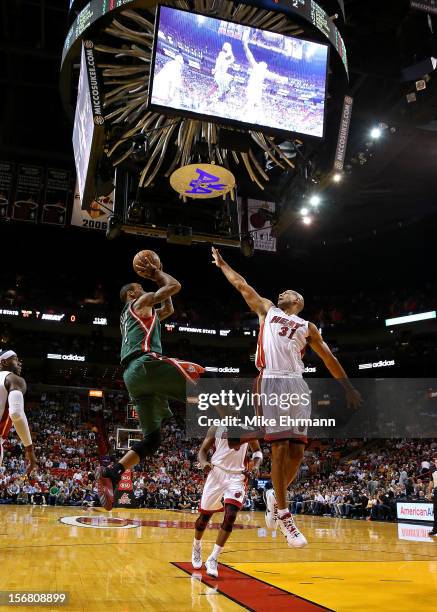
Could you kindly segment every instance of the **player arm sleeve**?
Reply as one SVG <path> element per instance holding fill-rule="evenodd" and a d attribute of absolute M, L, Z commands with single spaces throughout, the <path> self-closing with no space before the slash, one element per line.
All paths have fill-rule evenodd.
<path fill-rule="evenodd" d="M 26 415 L 24 409 L 24 400 L 23 393 L 19 390 L 11 390 L 8 398 L 9 410 L 9 414 L 15 429 L 24 446 L 24 447 L 32 446 L 32 439 Z"/>

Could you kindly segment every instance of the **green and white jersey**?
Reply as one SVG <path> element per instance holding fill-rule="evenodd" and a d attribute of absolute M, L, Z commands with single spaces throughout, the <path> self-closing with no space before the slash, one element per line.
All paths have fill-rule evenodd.
<path fill-rule="evenodd" d="M 141 317 L 135 310 L 134 306 L 134 302 L 130 302 L 125 305 L 121 315 L 120 322 L 122 341 L 120 358 L 122 364 L 127 362 L 146 353 L 154 352 L 160 354 L 162 353 L 161 334 L 161 326 L 159 318 L 155 311 L 150 318 Z"/>

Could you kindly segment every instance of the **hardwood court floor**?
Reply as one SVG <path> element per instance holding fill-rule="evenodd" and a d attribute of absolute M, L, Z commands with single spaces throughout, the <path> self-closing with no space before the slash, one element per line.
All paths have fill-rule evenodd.
<path fill-rule="evenodd" d="M 204 572 L 192 572 L 190 564 L 193 523 L 197 514 L 151 510 L 128 510 L 83 512 L 74 508 L 0 506 L 0 591 L 69 591 L 69 603 L 63 608 L 70 611 L 110 611 L 134 612 L 142 610 L 227 612 L 247 608 L 259 611 L 273 610 L 312 611 L 328 609 L 344 612 L 376 610 L 403 612 L 436 610 L 437 585 L 437 542 L 427 538 L 428 527 L 309 517 L 299 517 L 298 522 L 310 543 L 304 550 L 289 549 L 280 533 L 274 538 L 265 528 L 262 513 L 240 513 L 237 527 L 222 555 L 219 580 L 208 579 Z M 209 554 L 215 537 L 215 529 L 207 529 L 204 540 L 204 559 Z M 33 610 L 60 609 L 53 607 L 32 606 Z"/>

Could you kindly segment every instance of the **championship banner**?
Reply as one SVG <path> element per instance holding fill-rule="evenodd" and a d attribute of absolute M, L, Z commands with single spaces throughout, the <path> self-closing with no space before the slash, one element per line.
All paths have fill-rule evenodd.
<path fill-rule="evenodd" d="M 345 96 L 344 101 L 342 115 L 340 123 L 338 142 L 335 156 L 334 169 L 338 171 L 343 171 L 348 142 L 349 132 L 351 120 L 353 104 L 353 98 L 349 96 Z"/>
<path fill-rule="evenodd" d="M 42 211 L 41 223 L 65 226 L 69 192 L 70 190 L 70 172 L 65 170 L 48 168 L 47 172 L 46 183 L 43 208 Z"/>
<path fill-rule="evenodd" d="M 122 476 L 116 491 L 115 490 L 115 494 L 114 507 L 125 507 L 136 508 L 137 504 L 135 496 L 133 492 L 132 470 L 126 470 L 122 475 Z"/>
<path fill-rule="evenodd" d="M 1 161 L 0 164 L 0 220 L 9 220 L 9 205 L 12 199 L 13 183 L 15 170 L 15 166 L 13 163 Z"/>
<path fill-rule="evenodd" d="M 78 185 L 76 184 L 71 221 L 71 225 L 91 229 L 103 230 L 104 232 L 107 229 L 108 217 L 113 214 L 114 206 L 115 190 L 111 195 L 99 198 L 91 203 L 89 210 L 82 210 Z"/>
<path fill-rule="evenodd" d="M 276 253 L 276 238 L 272 234 L 272 217 L 274 217 L 276 209 L 276 204 L 272 202 L 248 199 L 248 229 L 254 241 L 254 249 Z"/>
<path fill-rule="evenodd" d="M 43 187 L 44 183 L 43 168 L 38 166 L 28 165 L 19 165 L 18 171 L 15 196 L 13 200 L 12 211 L 11 216 L 13 220 L 36 223 L 38 219 L 38 213 L 41 202 Z"/>

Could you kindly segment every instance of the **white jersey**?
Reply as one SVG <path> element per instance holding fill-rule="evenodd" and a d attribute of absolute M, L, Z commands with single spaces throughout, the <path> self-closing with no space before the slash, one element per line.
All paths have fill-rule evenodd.
<path fill-rule="evenodd" d="M 8 397 L 8 392 L 5 386 L 5 379 L 11 373 L 8 371 L 0 371 L 0 466 L 2 465 L 3 457 L 3 442 L 7 437 L 12 426 L 12 422 L 9 415 L 8 407 L 7 403 Z"/>
<path fill-rule="evenodd" d="M 234 56 L 230 57 L 223 51 L 221 51 L 218 56 L 216 61 L 215 68 L 215 75 L 216 79 L 222 77 L 227 74 L 228 70 L 234 62 Z"/>
<path fill-rule="evenodd" d="M 6 409 L 8 397 L 8 392 L 5 386 L 5 378 L 11 373 L 8 371 L 0 371 L 0 440 L 3 436 L 2 435 L 4 427 L 9 420 L 8 410 Z"/>
<path fill-rule="evenodd" d="M 269 310 L 264 321 L 260 327 L 256 355 L 256 367 L 261 370 L 279 375 L 293 374 L 301 377 L 304 370 L 302 358 L 306 347 L 308 334 L 308 322 L 297 316 L 287 314 L 278 307 L 272 306 Z"/>
<path fill-rule="evenodd" d="M 215 444 L 215 451 L 211 459 L 211 464 L 228 472 L 241 473 L 246 469 L 246 459 L 248 447 L 248 443 L 242 443 L 239 449 L 230 448 L 226 437 L 222 437 L 222 435 L 226 430 L 220 426 L 216 431 Z"/>

